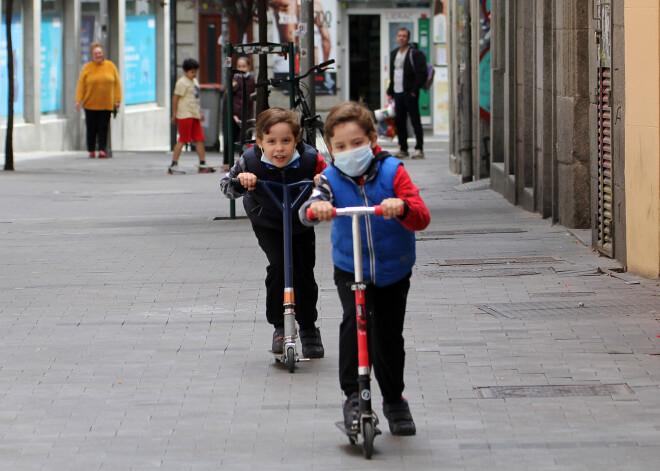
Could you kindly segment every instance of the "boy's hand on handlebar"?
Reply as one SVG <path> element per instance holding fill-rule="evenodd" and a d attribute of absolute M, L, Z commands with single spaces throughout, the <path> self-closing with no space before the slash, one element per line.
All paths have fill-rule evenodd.
<path fill-rule="evenodd" d="M 257 178 L 255 174 L 248 172 L 238 173 L 237 177 L 243 187 L 250 191 L 255 189 L 257 181 Z"/>
<path fill-rule="evenodd" d="M 390 219 L 403 214 L 404 210 L 404 203 L 402 199 L 396 198 L 389 198 L 382 201 L 380 205 L 382 210 L 383 216 L 386 219 Z"/>
<path fill-rule="evenodd" d="M 330 202 L 326 201 L 318 201 L 311 204 L 309 208 L 317 219 L 321 221 L 331 221 L 333 218 L 333 206 Z"/>

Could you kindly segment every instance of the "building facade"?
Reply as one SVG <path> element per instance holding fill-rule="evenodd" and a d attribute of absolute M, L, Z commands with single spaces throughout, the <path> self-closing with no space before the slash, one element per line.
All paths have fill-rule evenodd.
<path fill-rule="evenodd" d="M 166 2 L 143 0 L 14 0 L 11 26 L 15 73 L 14 126 L 14 150 L 18 152 L 75 150 L 84 148 L 84 117 L 74 109 L 76 87 L 80 69 L 90 60 L 89 43 L 98 42 L 105 46 L 106 58 L 117 65 L 122 83 L 122 102 L 115 119 L 111 119 L 111 146 L 115 149 L 166 149 L 169 145 L 169 130 L 170 73 L 169 7 Z M 6 132 L 7 102 L 7 51 L 5 15 L 3 13 L 0 46 L 0 138 L 4 142 Z M 5 12 L 6 0 L 0 0 L 0 8 Z"/>
<path fill-rule="evenodd" d="M 593 247 L 605 256 L 618 259 L 632 271 L 655 277 L 659 276 L 658 181 L 649 178 L 658 175 L 658 152 L 651 153 L 650 141 L 640 146 L 640 130 L 647 139 L 649 129 L 657 128 L 657 115 L 648 114 L 657 106 L 657 42 L 646 33 L 657 31 L 658 2 L 607 0 L 580 2 L 568 0 L 451 0 L 450 18 L 453 35 L 451 40 L 452 105 L 451 168 L 467 181 L 488 176 L 494 189 L 512 202 L 570 228 L 591 229 Z M 491 51 L 492 60 L 484 66 L 484 49 Z M 633 194 L 639 195 L 633 205 L 630 199 Z M 628 69 L 631 63 L 639 70 L 632 72 Z M 484 113 L 485 103 L 489 103 L 488 115 Z M 630 259 L 632 249 L 635 253 L 636 262 Z M 640 185 L 648 191 L 639 194 Z M 643 15 L 645 23 L 636 24 Z"/>
<path fill-rule="evenodd" d="M 627 265 L 631 271 L 652 278 L 660 278 L 660 48 L 660 5 L 655 1 L 626 0 L 624 10 L 625 71 L 625 169 L 626 237 Z"/>
<path fill-rule="evenodd" d="M 202 85 L 223 83 L 224 66 L 221 42 L 252 42 L 258 38 L 256 17 L 239 39 L 239 28 L 233 18 L 224 18 L 220 0 L 0 0 L 2 12 L 7 1 L 13 1 L 12 35 L 15 60 L 14 150 L 18 152 L 84 149 L 84 117 L 74 109 L 76 84 L 80 70 L 89 59 L 89 43 L 98 41 L 105 46 L 107 58 L 115 63 L 119 71 L 124 97 L 118 113 L 111 123 L 111 147 L 118 150 L 170 149 L 172 136 L 169 122 L 172 85 L 181 72 L 180 65 L 187 56 L 197 58 L 201 65 L 198 79 Z M 441 133 L 448 133 L 448 114 L 447 22 L 448 0 L 312 0 L 314 12 L 314 61 L 318 63 L 331 58 L 336 60 L 335 69 L 316 79 L 316 109 L 322 114 L 338 103 L 350 99 L 361 99 L 373 110 L 385 107 L 390 50 L 396 47 L 396 28 L 407 27 L 432 64 L 438 65 L 434 87 L 420 99 L 423 123 Z M 300 25 L 301 0 L 284 0 L 268 4 L 268 41 L 278 43 L 292 41 L 297 44 Z M 7 114 L 7 47 L 3 14 L 0 44 L 0 139 L 4 140 Z M 288 69 L 283 57 L 268 56 L 268 77 Z M 288 97 L 276 90 L 271 96 L 271 106 L 288 106 Z"/>

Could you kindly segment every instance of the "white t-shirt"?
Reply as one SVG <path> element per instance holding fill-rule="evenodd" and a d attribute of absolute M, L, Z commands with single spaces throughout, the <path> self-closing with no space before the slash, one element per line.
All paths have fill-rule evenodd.
<path fill-rule="evenodd" d="M 178 103 L 176 117 L 178 119 L 194 118 L 199 119 L 201 114 L 200 97 L 200 89 L 197 80 L 191 80 L 186 75 L 182 75 L 177 81 L 175 85 L 174 94 L 180 96 Z"/>
<path fill-rule="evenodd" d="M 408 48 L 404 52 L 398 51 L 395 57 L 394 64 L 394 80 L 393 89 L 394 93 L 403 93 L 404 89 L 403 85 L 404 67 L 404 63 Z"/>

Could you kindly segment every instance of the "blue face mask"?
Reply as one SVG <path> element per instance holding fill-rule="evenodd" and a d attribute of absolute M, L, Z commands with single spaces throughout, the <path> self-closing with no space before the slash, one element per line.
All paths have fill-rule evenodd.
<path fill-rule="evenodd" d="M 366 145 L 334 154 L 334 165 L 345 174 L 352 177 L 362 176 L 366 172 L 374 157 L 371 145 L 367 144 Z"/>
<path fill-rule="evenodd" d="M 300 155 L 297 149 L 294 149 L 294 151 L 293 155 L 291 159 L 287 164 L 286 167 L 293 166 L 291 165 L 296 166 L 296 162 L 300 159 Z M 274 167 L 274 165 L 270 162 L 266 156 L 264 151 L 260 148 L 262 155 L 260 160 L 268 165 L 272 167 Z"/>

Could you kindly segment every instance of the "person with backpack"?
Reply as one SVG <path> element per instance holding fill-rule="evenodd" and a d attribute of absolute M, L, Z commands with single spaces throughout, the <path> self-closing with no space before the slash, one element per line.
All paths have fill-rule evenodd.
<path fill-rule="evenodd" d="M 400 150 L 394 157 L 401 159 L 409 157 L 408 144 L 407 120 L 409 115 L 414 132 L 416 141 L 415 152 L 412 156 L 413 159 L 424 159 L 423 146 L 423 132 L 419 108 L 419 95 L 427 80 L 428 71 L 426 58 L 423 52 L 416 48 L 411 47 L 410 40 L 410 31 L 406 28 L 400 28 L 397 32 L 397 42 L 399 47 L 391 52 L 390 59 L 390 80 L 387 95 L 393 97 L 399 146 Z"/>

